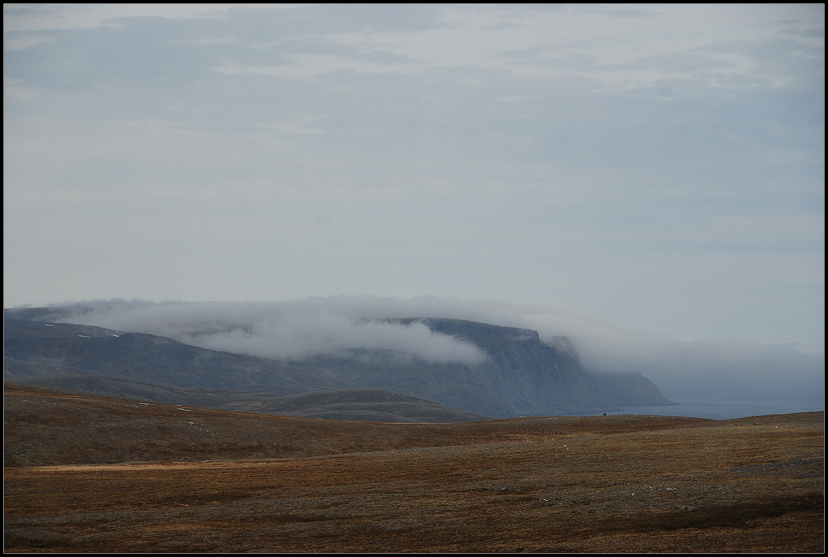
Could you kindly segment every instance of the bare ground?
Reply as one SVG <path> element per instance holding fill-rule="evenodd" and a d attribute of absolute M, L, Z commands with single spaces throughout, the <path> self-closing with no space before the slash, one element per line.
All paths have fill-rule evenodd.
<path fill-rule="evenodd" d="M 291 444 L 282 443 L 282 454 L 262 459 L 186 462 L 155 458 L 157 450 L 150 446 L 143 463 L 91 465 L 87 462 L 5 468 L 4 550 L 16 552 L 516 552 L 824 552 L 824 412 L 718 421 L 654 416 L 527 418 L 458 424 L 385 424 L 285 418 L 213 411 L 190 409 L 206 426 L 223 424 L 229 436 L 235 422 L 239 440 L 254 431 L 263 446 L 293 432 Z M 48 438 L 59 449 L 61 436 L 74 435 L 77 443 L 96 431 L 87 423 L 68 424 L 65 412 L 92 404 L 95 410 L 81 416 L 99 425 L 110 419 L 135 454 L 143 444 L 155 443 L 143 421 L 121 415 L 113 422 L 108 407 L 125 412 L 123 399 L 86 396 L 74 403 L 51 391 L 13 391 L 7 387 L 5 397 L 40 398 L 41 423 L 30 423 L 6 408 L 6 453 L 22 446 L 42 456 L 49 452 L 42 445 Z M 172 407 L 156 408 L 154 418 L 133 407 L 147 421 L 181 420 L 186 411 Z M 174 437 L 187 458 L 207 459 L 184 434 Z M 54 434 L 47 398 L 65 414 L 60 435 Z M 226 441 L 223 434 L 202 449 L 207 454 Z M 9 432 L 16 434 L 17 447 L 9 447 Z M 135 421 L 134 432 L 123 424 Z"/>

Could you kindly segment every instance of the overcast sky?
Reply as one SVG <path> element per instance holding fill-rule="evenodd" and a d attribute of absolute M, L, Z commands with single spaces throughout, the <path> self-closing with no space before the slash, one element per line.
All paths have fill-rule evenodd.
<path fill-rule="evenodd" d="M 295 7 L 4 5 L 4 307 L 117 297 L 193 301 L 291 300 L 304 297 L 361 294 L 405 298 L 425 295 L 579 307 L 621 327 L 686 339 L 737 338 L 756 342 L 824 344 L 824 5 L 522 6 L 299 6 Z"/>

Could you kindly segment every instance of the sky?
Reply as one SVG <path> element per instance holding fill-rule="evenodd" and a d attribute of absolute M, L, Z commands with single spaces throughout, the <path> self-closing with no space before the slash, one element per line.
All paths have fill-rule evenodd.
<path fill-rule="evenodd" d="M 618 337 L 667 338 L 685 343 L 769 345 L 824 355 L 824 5 L 255 5 L 4 5 L 4 307 L 109 299 L 200 302 L 381 299 L 393 306 L 411 300 L 442 300 L 442 309 L 466 299 L 465 316 L 472 306 L 510 308 L 497 315 L 521 315 L 504 324 L 531 324 L 532 316 L 572 312 L 601 322 Z"/>

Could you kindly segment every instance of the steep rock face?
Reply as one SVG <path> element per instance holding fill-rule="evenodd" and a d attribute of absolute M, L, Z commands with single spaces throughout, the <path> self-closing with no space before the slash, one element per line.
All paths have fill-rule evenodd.
<path fill-rule="evenodd" d="M 431 330 L 474 343 L 488 354 L 488 360 L 470 369 L 487 389 L 492 391 L 501 399 L 509 402 L 509 415 L 562 414 L 596 412 L 607 409 L 607 405 L 594 392 L 592 386 L 575 358 L 540 341 L 538 333 L 533 330 L 498 326 L 468 321 L 448 319 L 422 319 Z"/>
<path fill-rule="evenodd" d="M 612 376 L 587 373 L 580 365 L 571 344 L 564 337 L 552 339 L 551 344 L 540 341 L 537 331 L 452 319 L 388 319 L 401 325 L 420 321 L 433 331 L 472 343 L 487 354 L 486 361 L 474 365 L 425 362 L 402 353 L 386 350 L 353 350 L 347 357 L 315 357 L 292 363 L 210 350 L 147 334 L 125 333 L 87 326 L 21 320 L 19 315 L 5 313 L 4 378 L 11 380 L 39 376 L 98 374 L 151 384 L 192 389 L 225 389 L 282 395 L 346 389 L 380 389 L 431 401 L 454 409 L 492 417 L 581 414 L 612 410 L 622 405 L 670 404 L 652 383 L 638 374 Z M 29 312 L 26 317 L 42 318 L 40 314 Z"/>
<path fill-rule="evenodd" d="M 422 318 L 387 319 L 386 321 L 404 324 L 421 322 L 435 332 L 452 336 L 475 345 L 487 354 L 487 360 L 477 365 L 447 364 L 434 364 L 406 358 L 388 351 L 354 351 L 348 358 L 318 357 L 302 360 L 302 364 L 326 370 L 342 380 L 363 386 L 376 387 L 428 399 L 453 408 L 498 417 L 529 415 L 557 415 L 593 413 L 615 409 L 619 405 L 671 404 L 648 379 L 636 374 L 618 377 L 590 374 L 581 368 L 571 343 L 564 337 L 554 339 L 554 346 L 542 342 L 536 331 L 454 319 Z"/>

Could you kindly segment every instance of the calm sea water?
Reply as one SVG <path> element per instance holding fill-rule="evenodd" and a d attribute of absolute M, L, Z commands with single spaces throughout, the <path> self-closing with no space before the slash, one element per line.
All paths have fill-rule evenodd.
<path fill-rule="evenodd" d="M 711 419 L 722 420 L 764 415 L 803 412 L 824 411 L 824 403 L 820 405 L 802 403 L 772 404 L 767 403 L 747 404 L 718 404 L 688 403 L 674 406 L 649 406 L 623 407 L 621 411 L 615 412 L 607 412 L 607 415 L 630 414 L 658 415 L 669 416 L 696 417 Z"/>

